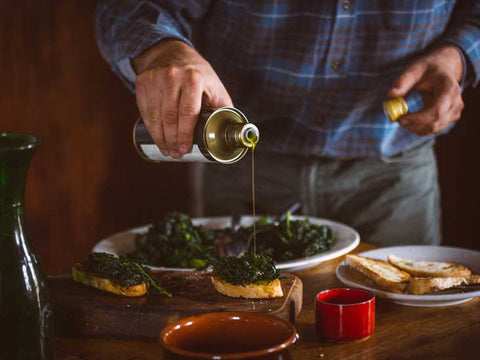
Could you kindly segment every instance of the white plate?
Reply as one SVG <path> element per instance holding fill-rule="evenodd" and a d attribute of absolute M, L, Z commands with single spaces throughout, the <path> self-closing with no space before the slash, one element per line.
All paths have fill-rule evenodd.
<path fill-rule="evenodd" d="M 315 266 L 322 262 L 336 258 L 345 254 L 351 251 L 357 247 L 360 241 L 360 236 L 355 230 L 348 226 L 337 222 L 325 219 L 309 217 L 309 221 L 314 224 L 323 224 L 329 226 L 332 230 L 335 241 L 334 246 L 329 250 L 316 255 L 285 262 L 281 262 L 277 264 L 277 269 L 285 271 L 297 271 Z M 135 251 L 135 246 L 134 241 L 136 234 L 145 233 L 151 225 L 147 225 L 122 232 L 111 236 L 97 243 L 92 250 L 92 252 L 104 252 L 116 255 L 123 255 Z M 195 218 L 191 220 L 194 225 L 203 225 L 212 229 L 220 229 L 230 226 L 231 221 L 231 217 L 208 217 L 204 218 Z M 173 268 L 149 266 L 152 270 L 184 271 L 192 271 L 192 268 Z M 250 226 L 253 222 L 252 216 L 243 216 L 240 223 L 243 226 Z M 302 220 L 305 216 L 296 216 L 292 215 L 291 220 Z"/>
<path fill-rule="evenodd" d="M 358 255 L 380 260 L 387 261 L 387 257 L 391 254 L 415 260 L 436 261 L 442 261 L 458 263 L 466 266 L 475 274 L 480 274 L 480 252 L 471 250 L 451 247 L 413 245 L 411 246 L 403 246 L 382 248 L 364 252 Z M 352 270 L 347 267 L 344 261 L 336 268 L 336 274 L 339 280 L 347 285 L 362 288 L 369 290 L 379 297 L 386 298 L 403 305 L 427 307 L 453 305 L 462 303 L 471 300 L 472 298 L 480 296 L 480 291 L 462 292 L 450 294 L 430 294 L 422 295 L 400 294 L 385 291 L 369 286 L 362 282 L 352 275 Z"/>

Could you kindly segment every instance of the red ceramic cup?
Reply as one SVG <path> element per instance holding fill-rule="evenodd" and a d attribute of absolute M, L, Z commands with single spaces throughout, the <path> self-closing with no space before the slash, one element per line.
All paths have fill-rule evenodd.
<path fill-rule="evenodd" d="M 375 298 L 374 294 L 366 290 L 351 288 L 335 288 L 322 291 L 316 295 L 315 302 L 315 311 L 317 332 L 324 338 L 331 341 L 344 341 L 361 339 L 369 336 L 374 332 L 375 326 Z"/>

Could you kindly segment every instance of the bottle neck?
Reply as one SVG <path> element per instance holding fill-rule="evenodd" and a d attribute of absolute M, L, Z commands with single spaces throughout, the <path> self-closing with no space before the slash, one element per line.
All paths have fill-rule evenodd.
<path fill-rule="evenodd" d="M 26 162 L 13 163 L 9 159 L 5 159 L 0 154 L 0 211 L 16 211 L 16 208 L 23 207 L 26 178 L 28 170 L 29 160 Z M 16 157 L 19 161 L 18 157 Z"/>
<path fill-rule="evenodd" d="M 35 146 L 26 147 L 24 146 L 14 146 L 10 143 L 8 143 L 5 137 L 0 136 L 0 211 L 2 214 L 17 214 L 19 208 L 23 208 L 25 187 L 29 165 L 35 150 Z"/>
<path fill-rule="evenodd" d="M 249 147 L 251 148 L 255 146 L 259 139 L 259 132 L 257 127 L 250 123 L 245 124 L 233 124 L 227 127 L 226 132 L 226 140 L 229 145 L 235 147 Z"/>
<path fill-rule="evenodd" d="M 24 193 L 27 173 L 30 160 L 33 154 L 33 150 L 26 154 L 26 150 L 22 150 L 20 154 L 12 152 L 6 154 L 6 151 L 0 151 L 0 236 L 9 238 L 22 227 L 24 210 Z"/>

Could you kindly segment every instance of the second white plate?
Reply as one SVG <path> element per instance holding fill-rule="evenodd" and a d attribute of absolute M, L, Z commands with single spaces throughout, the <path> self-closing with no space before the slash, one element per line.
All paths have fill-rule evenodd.
<path fill-rule="evenodd" d="M 382 248 L 364 252 L 358 255 L 380 260 L 387 261 L 387 257 L 391 254 L 415 260 L 436 261 L 444 261 L 462 264 L 466 266 L 475 274 L 480 274 L 480 252 L 471 250 L 451 247 L 413 245 L 411 246 L 403 246 Z M 337 266 L 336 273 L 339 280 L 345 284 L 350 286 L 363 288 L 371 291 L 377 296 L 391 300 L 398 304 L 423 307 L 444 306 L 459 304 L 471 300 L 472 298 L 480 296 L 480 291 L 461 292 L 450 294 L 430 294 L 422 295 L 400 294 L 384 291 L 363 282 L 355 275 L 354 271 L 347 267 L 344 261 Z"/>

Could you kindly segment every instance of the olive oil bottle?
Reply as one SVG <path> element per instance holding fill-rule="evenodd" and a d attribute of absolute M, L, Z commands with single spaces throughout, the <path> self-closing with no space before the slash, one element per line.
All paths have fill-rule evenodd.
<path fill-rule="evenodd" d="M 37 144 L 37 138 L 29 134 L 0 133 L 0 325 L 2 329 L 2 335 L 0 339 L 0 359 L 11 360 L 52 360 L 51 341 L 51 310 L 50 299 L 45 280 L 36 255 L 30 243 L 24 233 L 24 193 L 27 174 L 30 162 Z"/>
<path fill-rule="evenodd" d="M 151 162 L 175 161 L 190 162 L 215 162 L 223 164 L 229 164 L 237 162 L 245 156 L 249 148 L 253 147 L 253 143 L 251 139 L 258 141 L 260 135 L 257 127 L 249 122 L 243 113 L 236 108 L 220 108 L 207 115 L 203 114 L 198 119 L 194 133 L 192 151 L 178 159 L 163 155 L 155 144 L 142 120 L 138 120 L 133 129 L 133 140 L 136 150 L 142 158 Z"/>
<path fill-rule="evenodd" d="M 419 92 L 415 90 L 413 90 L 404 97 L 399 97 L 390 99 L 383 102 L 383 108 L 385 116 L 392 122 L 396 122 L 401 116 L 405 115 L 410 112 L 415 112 L 421 110 L 424 106 L 423 98 Z"/>

